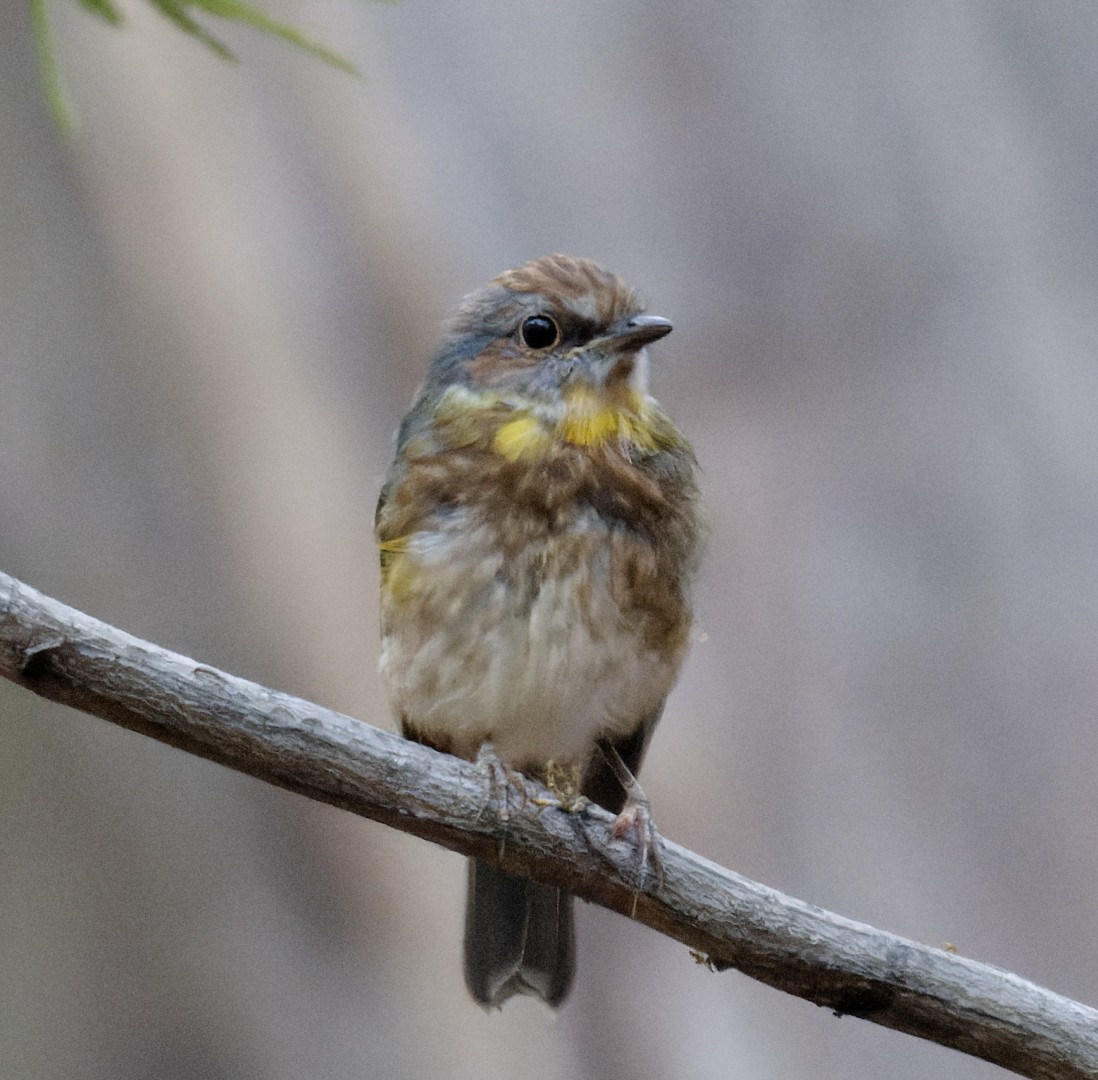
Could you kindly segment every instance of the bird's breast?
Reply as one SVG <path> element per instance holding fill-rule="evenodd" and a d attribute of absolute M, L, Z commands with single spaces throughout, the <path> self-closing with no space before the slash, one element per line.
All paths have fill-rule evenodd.
<path fill-rule="evenodd" d="M 491 741 L 502 759 L 518 767 L 553 760 L 563 764 L 583 759 L 596 736 L 624 734 L 657 708 L 675 680 L 685 649 L 690 620 L 680 568 L 658 529 L 630 527 L 629 499 L 640 495 L 591 476 L 590 463 L 564 454 L 530 468 L 497 456 L 497 465 L 470 457 L 461 479 L 451 475 L 445 500 L 436 488 L 416 527 L 383 547 L 382 670 L 404 727 L 422 740 L 470 758 L 484 741 Z M 410 469 L 404 485 L 435 484 L 461 464 L 453 456 Z"/>

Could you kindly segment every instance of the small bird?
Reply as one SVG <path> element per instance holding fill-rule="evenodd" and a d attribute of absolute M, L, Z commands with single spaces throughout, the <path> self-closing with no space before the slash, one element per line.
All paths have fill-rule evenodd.
<path fill-rule="evenodd" d="M 376 519 L 382 579 L 380 668 L 404 736 L 473 761 L 485 751 L 502 766 L 545 781 L 571 772 L 582 795 L 617 814 L 623 832 L 645 814 L 643 795 L 633 779 L 686 653 L 691 625 L 690 591 L 697 560 L 699 524 L 694 452 L 648 391 L 648 346 L 672 331 L 669 320 L 647 315 L 632 288 L 591 261 L 555 254 L 502 273 L 462 301 L 397 436 L 397 452 L 381 493 Z M 466 985 L 476 1002 L 491 1008 L 522 992 L 558 1006 L 571 986 L 576 966 L 572 895 L 470 860 L 464 948 Z"/>

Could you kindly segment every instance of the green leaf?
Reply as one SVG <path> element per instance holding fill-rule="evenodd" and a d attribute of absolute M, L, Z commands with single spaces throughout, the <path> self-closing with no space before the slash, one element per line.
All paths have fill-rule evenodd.
<path fill-rule="evenodd" d="M 192 17 L 192 12 L 197 11 L 235 22 L 277 36 L 339 70 L 358 76 L 359 72 L 348 60 L 292 27 L 265 14 L 244 0 L 147 0 L 151 5 L 186 34 L 198 40 L 220 57 L 231 62 L 236 59 L 231 50 Z M 66 136 L 75 128 L 75 116 L 61 81 L 53 36 L 46 8 L 47 0 L 28 0 L 30 18 L 44 96 L 60 131 Z M 77 0 L 80 6 L 114 26 L 121 25 L 125 18 L 113 0 Z"/>
<path fill-rule="evenodd" d="M 58 128 L 64 136 L 70 135 L 75 126 L 75 117 L 63 88 L 57 63 L 55 46 L 46 8 L 46 0 L 28 0 L 33 35 L 44 96 Z"/>
<path fill-rule="evenodd" d="M 242 0 L 189 0 L 190 6 L 200 9 L 218 17 L 229 19 L 278 36 L 336 68 L 353 75 L 359 75 L 358 71 L 348 60 L 309 38 L 293 27 L 275 20 Z"/>
<path fill-rule="evenodd" d="M 152 5 L 179 28 L 204 44 L 220 57 L 228 61 L 235 61 L 236 57 L 226 46 L 190 17 L 187 10 L 188 5 L 187 0 L 148 0 Z"/>
<path fill-rule="evenodd" d="M 78 0 L 85 8 L 97 14 L 114 26 L 118 26 L 124 21 L 121 13 L 110 0 Z"/>

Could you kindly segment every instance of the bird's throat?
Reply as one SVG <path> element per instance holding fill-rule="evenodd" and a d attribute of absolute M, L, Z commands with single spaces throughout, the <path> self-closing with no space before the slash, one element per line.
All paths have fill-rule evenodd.
<path fill-rule="evenodd" d="M 621 400 L 610 400 L 588 387 L 569 388 L 558 408 L 550 411 L 541 408 L 524 410 L 500 426 L 494 437 L 493 446 L 497 453 L 511 461 L 535 460 L 560 443 L 585 448 L 595 447 L 611 442 L 627 442 L 649 450 L 655 448 L 648 416 L 649 406 L 642 395 L 633 391 Z"/>

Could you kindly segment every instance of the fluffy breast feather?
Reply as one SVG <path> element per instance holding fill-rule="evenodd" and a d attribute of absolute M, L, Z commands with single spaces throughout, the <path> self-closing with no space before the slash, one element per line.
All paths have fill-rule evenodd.
<path fill-rule="evenodd" d="M 687 594 L 695 559 L 695 494 L 688 452 L 655 451 L 634 462 L 616 446 L 577 447 L 553 441 L 536 460 L 502 453 L 494 442 L 502 421 L 479 442 L 414 458 L 388 492 L 377 522 L 384 572 L 381 669 L 406 732 L 439 748 L 471 758 L 484 741 L 491 741 L 502 759 L 517 767 L 582 761 L 596 737 L 625 734 L 659 706 L 675 680 L 685 652 L 690 622 Z"/>

